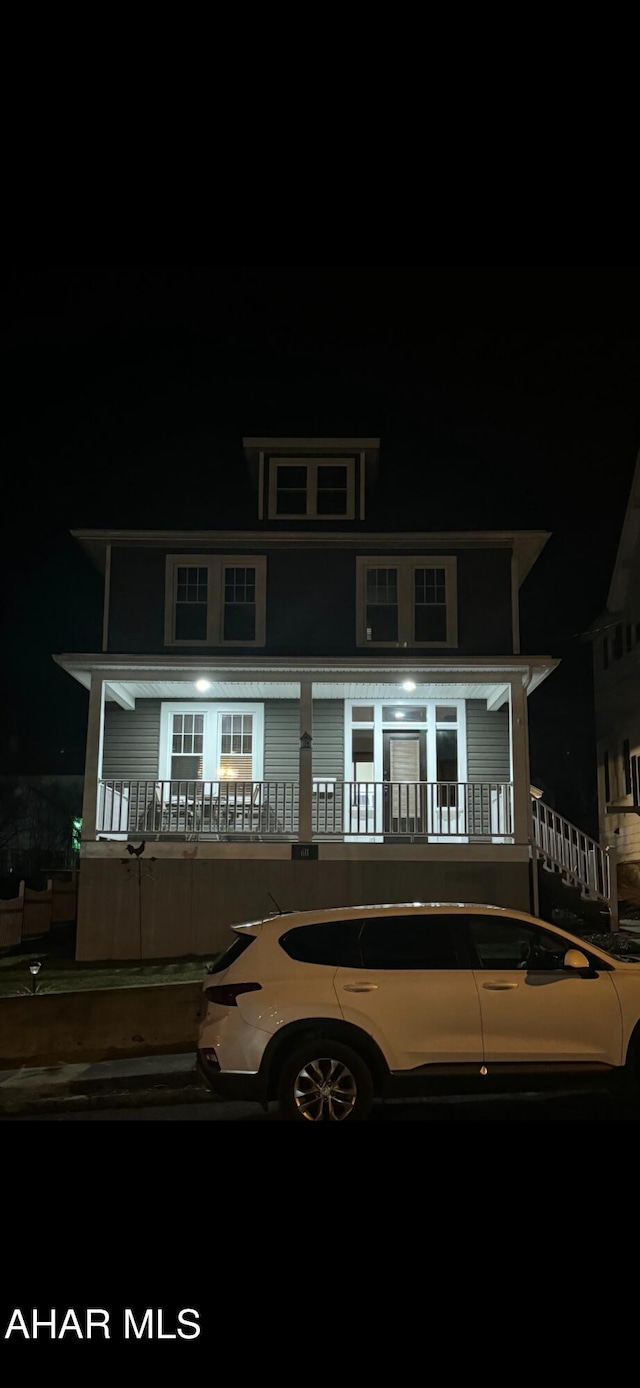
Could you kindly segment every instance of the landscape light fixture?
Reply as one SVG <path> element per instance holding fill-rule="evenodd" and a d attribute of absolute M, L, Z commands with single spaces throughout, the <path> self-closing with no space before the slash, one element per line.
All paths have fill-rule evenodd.
<path fill-rule="evenodd" d="M 32 986 L 32 992 L 35 993 L 37 986 L 37 976 L 41 968 L 41 961 L 32 961 L 29 965 L 29 971 L 32 976 L 33 981 Z"/>
<path fill-rule="evenodd" d="M 203 693 L 209 690 L 211 686 L 210 681 L 203 678 L 199 678 L 195 683 L 195 687 L 197 691 Z"/>
<path fill-rule="evenodd" d="M 416 683 L 412 680 L 405 680 L 402 685 L 403 690 L 407 692 L 414 692 L 416 688 Z"/>

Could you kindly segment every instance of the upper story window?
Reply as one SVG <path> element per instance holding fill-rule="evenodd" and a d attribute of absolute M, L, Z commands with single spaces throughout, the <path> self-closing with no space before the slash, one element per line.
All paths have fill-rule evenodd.
<path fill-rule="evenodd" d="M 264 556 L 172 556 L 167 556 L 165 610 L 165 645 L 208 646 L 240 645 L 245 646 L 265 646 L 266 578 L 266 560 Z"/>
<path fill-rule="evenodd" d="M 433 646 L 442 647 L 457 645 L 456 559 L 452 557 L 429 559 L 422 557 L 357 557 L 357 645 Z"/>
<path fill-rule="evenodd" d="M 269 477 L 269 517 L 276 519 L 310 520 L 321 519 L 353 519 L 355 514 L 355 460 L 350 458 L 307 459 L 299 458 L 277 459 L 271 457 Z"/>

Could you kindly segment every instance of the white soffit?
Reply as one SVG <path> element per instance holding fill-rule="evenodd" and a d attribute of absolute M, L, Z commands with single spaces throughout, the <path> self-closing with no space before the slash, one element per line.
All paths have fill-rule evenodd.
<path fill-rule="evenodd" d="M 106 698 L 118 702 L 151 698 L 169 700 L 209 701 L 214 700 L 297 699 L 299 695 L 299 681 L 211 681 L 209 690 L 203 692 L 197 691 L 192 680 L 174 681 L 157 679 L 115 682 L 107 683 Z M 407 692 L 403 689 L 401 680 L 392 683 L 351 681 L 325 683 L 313 680 L 314 699 L 350 699 L 362 701 L 381 699 L 392 701 L 417 702 L 421 699 L 481 699 L 495 702 L 497 708 L 508 696 L 509 686 L 503 683 L 489 682 L 458 683 L 444 682 L 418 682 L 414 691 Z"/>

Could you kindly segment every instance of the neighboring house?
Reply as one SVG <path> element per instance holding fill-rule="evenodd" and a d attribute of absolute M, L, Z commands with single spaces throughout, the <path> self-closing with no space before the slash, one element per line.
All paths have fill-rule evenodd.
<path fill-rule="evenodd" d="M 590 633 L 594 655 L 594 684 L 597 740 L 599 824 L 601 842 L 616 848 L 620 894 L 640 900 L 640 452 L 637 460 L 605 611 L 593 625 Z"/>
<path fill-rule="evenodd" d="M 529 781 L 527 698 L 556 666 L 554 659 L 520 653 L 517 592 L 548 538 L 544 532 L 424 532 L 411 523 L 401 533 L 382 531 L 370 517 L 380 445 L 376 439 L 248 439 L 243 444 L 255 496 L 255 513 L 246 530 L 74 532 L 105 577 L 103 651 L 60 655 L 55 659 L 90 691 L 77 946 L 79 958 L 201 954 L 224 945 L 230 923 L 266 915 L 276 902 L 284 909 L 418 899 L 492 902 L 526 909 L 537 905 L 537 873 L 531 874 L 531 836 L 536 833 L 548 863 L 605 895 L 600 848 L 581 835 L 561 843 L 564 820 L 546 821 L 539 801 L 533 817 Z"/>

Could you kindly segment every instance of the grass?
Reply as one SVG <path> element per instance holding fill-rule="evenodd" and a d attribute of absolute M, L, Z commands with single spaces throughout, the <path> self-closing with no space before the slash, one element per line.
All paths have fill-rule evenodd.
<path fill-rule="evenodd" d="M 38 994 L 149 986 L 202 981 L 208 964 L 215 956 L 136 961 L 75 962 L 73 955 L 73 937 L 63 928 L 40 941 L 24 942 L 20 949 L 0 956 L 0 997 L 25 995 L 33 993 L 33 979 L 29 971 L 29 963 L 38 961 L 42 964 L 36 980 Z"/>

